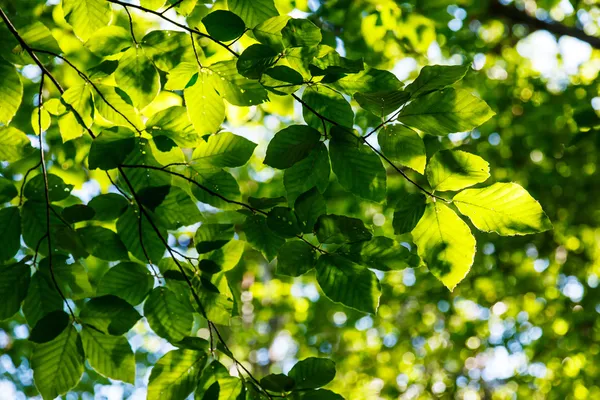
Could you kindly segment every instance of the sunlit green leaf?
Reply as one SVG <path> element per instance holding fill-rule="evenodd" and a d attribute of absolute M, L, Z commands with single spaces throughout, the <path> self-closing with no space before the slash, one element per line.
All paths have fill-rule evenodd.
<path fill-rule="evenodd" d="M 146 268 L 139 264 L 132 262 L 123 262 L 109 269 L 99 282 L 97 288 L 97 295 L 100 296 L 111 294 L 119 297 L 125 300 L 135 306 L 143 301 L 154 285 L 154 279 Z"/>
<path fill-rule="evenodd" d="M 147 217 L 139 212 L 139 210 L 131 207 L 118 219 L 116 226 L 118 234 L 128 251 L 131 252 L 139 261 L 147 262 L 149 257 L 151 261 L 156 262 L 162 257 L 165 251 L 165 246 L 163 242 Z M 162 237 L 166 240 L 167 236 L 166 230 L 161 226 L 156 225 Z"/>
<path fill-rule="evenodd" d="M 131 34 L 128 30 L 120 26 L 111 25 L 113 26 L 106 26 L 94 32 L 85 43 L 85 45 L 91 52 L 100 57 L 104 57 L 116 54 L 128 47 L 133 45 Z"/>
<path fill-rule="evenodd" d="M 327 149 L 323 143 L 319 143 L 308 155 L 308 156 L 285 170 L 284 177 L 284 185 L 288 195 L 288 199 L 291 203 L 300 195 L 315 187 L 322 193 L 326 190 L 329 184 L 330 171 L 331 169 Z"/>
<path fill-rule="evenodd" d="M 113 295 L 104 295 L 106 296 L 96 297 L 91 299 L 84 305 L 79 317 L 83 322 L 106 334 L 114 335 L 118 336 L 127 333 L 141 317 L 141 316 L 129 303 L 122 299 Z"/>
<path fill-rule="evenodd" d="M 192 44 L 190 35 L 186 32 L 163 30 L 153 30 L 143 37 L 141 43 L 146 55 L 153 60 L 156 67 L 164 71 L 170 71 L 174 68 L 183 63 L 188 62 L 195 68 L 195 72 L 197 72 L 197 65 L 194 50 L 191 45 Z M 202 55 L 202 48 L 196 44 L 196 52 L 198 52 L 200 58 Z"/>
<path fill-rule="evenodd" d="M 196 249 L 200 254 L 209 252 L 221 248 L 233 238 L 234 234 L 234 226 L 230 224 L 202 224 L 197 230 L 194 239 Z"/>
<path fill-rule="evenodd" d="M 162 136 L 170 138 L 179 146 L 186 148 L 192 148 L 197 146 L 201 140 L 200 136 L 197 134 L 190 120 L 185 107 L 179 106 L 174 106 L 158 112 L 149 119 L 146 123 L 146 130 L 155 138 Z"/>
<path fill-rule="evenodd" d="M 198 74 L 196 82 L 192 85 L 187 87 L 184 92 L 184 96 L 189 116 L 197 132 L 202 135 L 216 132 L 219 128 L 225 117 L 225 107 L 223 100 L 218 92 L 219 85 L 220 85 L 218 76 L 209 71 L 201 70 Z"/>
<path fill-rule="evenodd" d="M 296 381 L 296 389 L 309 389 L 322 387 L 334 379 L 336 373 L 335 364 L 332 360 L 324 358 L 311 357 L 300 361 L 298 361 L 290 371 L 288 375 Z"/>
<path fill-rule="evenodd" d="M 152 291 L 144 304 L 144 315 L 153 331 L 160 336 L 174 342 L 180 341 L 185 337 L 190 335 L 193 322 L 193 316 L 190 310 L 183 305 L 177 297 L 175 293 L 164 287 L 157 287 Z"/>
<path fill-rule="evenodd" d="M 359 219 L 349 217 L 340 215 L 329 214 L 320 216 L 317 221 L 314 229 L 320 243 L 337 243 L 337 244 L 358 242 L 372 239 L 372 234 L 365 226 L 363 222 Z"/>
<path fill-rule="evenodd" d="M 273 0 L 229 0 L 228 5 L 229 9 L 243 20 L 248 27 L 253 28 L 262 22 L 272 17 L 279 15 Z"/>
<path fill-rule="evenodd" d="M 283 39 L 281 31 L 286 25 L 290 18 L 286 15 L 277 16 L 274 16 L 265 20 L 256 26 L 252 31 L 259 42 L 268 46 L 276 50 L 283 50 Z"/>
<path fill-rule="evenodd" d="M 94 105 L 91 88 L 86 84 L 79 84 L 81 85 L 72 86 L 63 93 L 62 98 L 63 101 L 71 106 L 81 117 L 86 127 L 90 127 L 92 124 L 94 116 Z"/>
<path fill-rule="evenodd" d="M 27 137 L 23 132 L 15 128 L 6 126 L 2 126 L 0 129 L 0 161 L 15 162 L 31 154 L 34 150 L 29 139 Z"/>
<path fill-rule="evenodd" d="M 300 240 L 290 240 L 280 247 L 277 256 L 277 274 L 291 276 L 299 276 L 314 268 L 316 263 L 316 252 L 310 245 Z"/>
<path fill-rule="evenodd" d="M 265 164 L 275 168 L 284 169 L 291 167 L 299 161 L 306 158 L 319 142 L 321 137 L 320 133 L 316 130 L 308 126 L 298 125 L 292 125 L 276 133 L 274 138 L 270 141 L 264 162 Z"/>
<path fill-rule="evenodd" d="M 310 21 L 305 19 L 297 19 L 291 18 L 287 23 L 281 32 L 283 45 L 286 47 L 306 47 L 317 46 L 322 40 L 321 30 L 316 25 Z"/>
<path fill-rule="evenodd" d="M 118 86 L 129 95 L 135 107 L 141 109 L 147 105 L 157 96 L 160 89 L 160 78 L 157 70 L 142 49 L 134 46 L 127 50 L 119 60 L 119 65 L 114 74 Z"/>
<path fill-rule="evenodd" d="M 406 166 L 422 174 L 425 172 L 426 158 L 425 146 L 420 136 L 413 130 L 402 125 L 392 125 L 378 131 L 378 142 L 384 155 L 392 161 Z"/>
<path fill-rule="evenodd" d="M 393 224 L 395 235 L 403 234 L 411 231 L 415 227 L 425 211 L 426 203 L 425 195 L 420 194 L 406 194 L 397 201 L 393 217 Z"/>
<path fill-rule="evenodd" d="M 0 58 L 0 82 L 3 82 L 0 86 L 0 124 L 8 125 L 16 113 L 21 103 L 23 92 L 23 87 L 19 74 L 13 65 Z"/>
<path fill-rule="evenodd" d="M 406 91 L 410 93 L 413 98 L 415 98 L 435 90 L 439 90 L 451 85 L 460 80 L 464 77 L 469 68 L 469 65 L 458 65 L 454 66 L 438 65 L 434 65 L 430 66 L 424 66 L 420 72 L 418 77 L 410 85 L 406 87 Z"/>
<path fill-rule="evenodd" d="M 419 264 L 419 258 L 416 254 L 412 254 L 407 248 L 390 238 L 383 236 L 375 236 L 370 240 L 356 243 L 344 246 L 337 250 L 338 253 L 361 265 L 382 271 L 399 270 L 409 267 L 417 267 Z"/>
<path fill-rule="evenodd" d="M 427 178 L 433 190 L 440 191 L 459 190 L 487 180 L 489 176 L 489 164 L 480 157 L 460 150 L 446 150 L 438 152 L 431 158 L 426 171 Z"/>
<path fill-rule="evenodd" d="M 185 399 L 194 389 L 198 381 L 200 373 L 204 367 L 208 355 L 202 351 L 183 349 L 168 351 L 154 366 L 150 375 L 148 387 L 148 400 L 176 400 Z"/>
<path fill-rule="evenodd" d="M 228 167 L 230 168 L 242 166 L 249 160 L 256 146 L 256 144 L 243 137 L 227 132 L 221 132 L 210 136 L 206 142 L 202 141 L 194 151 L 192 157 L 192 163 L 196 164 L 200 167 L 206 165 L 219 168 Z"/>
<path fill-rule="evenodd" d="M 99 332 L 93 328 L 84 325 L 81 332 L 81 336 L 86 358 L 92 367 L 100 374 L 110 378 L 133 384 L 135 377 L 135 361 L 133 352 L 127 339 L 122 336 L 112 336 Z"/>
<path fill-rule="evenodd" d="M 112 18 L 111 6 L 110 3 L 102 0 L 63 0 L 62 5 L 65 18 L 72 27 L 76 35 L 84 42 L 88 40 L 95 32 L 109 24 Z"/>

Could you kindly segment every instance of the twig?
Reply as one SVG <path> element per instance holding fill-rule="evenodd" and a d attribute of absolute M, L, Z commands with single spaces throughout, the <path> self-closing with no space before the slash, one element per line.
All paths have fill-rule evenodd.
<path fill-rule="evenodd" d="M 24 176 L 23 180 L 20 187 L 19 196 L 19 206 L 21 206 L 23 201 L 24 187 L 27 183 L 28 175 L 33 171 L 41 166 L 41 158 L 40 161 L 34 166 L 29 169 Z"/>
<path fill-rule="evenodd" d="M 163 15 L 171 9 L 177 6 L 184 1 L 182 0 L 178 0 L 178 1 L 172 4 L 167 8 L 161 12 L 160 11 L 160 15 Z"/>

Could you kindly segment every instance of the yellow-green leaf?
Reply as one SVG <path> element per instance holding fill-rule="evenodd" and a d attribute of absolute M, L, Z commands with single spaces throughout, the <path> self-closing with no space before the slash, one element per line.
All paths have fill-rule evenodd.
<path fill-rule="evenodd" d="M 464 151 L 456 150 L 443 150 L 438 152 L 431 158 L 426 170 L 426 176 L 433 190 L 438 191 L 450 191 L 459 190 L 477 183 L 483 182 L 489 178 L 489 165 L 485 160 L 480 157 Z"/>

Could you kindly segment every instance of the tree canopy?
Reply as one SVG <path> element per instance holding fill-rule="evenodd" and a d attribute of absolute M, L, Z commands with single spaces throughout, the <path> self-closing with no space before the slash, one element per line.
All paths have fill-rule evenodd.
<path fill-rule="evenodd" d="M 600 141 L 600 8 L 588 1 L 548 0 L 507 1 L 233 0 L 22 0 L 0 3 L 0 365 L 0 390 L 10 398 L 211 399 L 426 399 L 597 398 L 600 394 L 599 346 L 600 220 L 596 166 Z"/>

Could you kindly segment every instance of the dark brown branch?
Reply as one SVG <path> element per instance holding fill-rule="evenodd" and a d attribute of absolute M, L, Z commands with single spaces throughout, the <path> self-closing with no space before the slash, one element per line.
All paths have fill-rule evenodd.
<path fill-rule="evenodd" d="M 546 30 L 559 36 L 565 35 L 573 37 L 588 43 L 595 48 L 600 48 L 600 37 L 587 35 L 584 31 L 575 27 L 570 27 L 557 22 L 551 22 L 543 21 L 529 15 L 525 12 L 519 10 L 512 5 L 505 6 L 493 0 L 490 4 L 490 15 L 493 17 L 501 17 L 509 20 L 513 23 L 521 23 L 529 26 L 536 30 Z"/>

